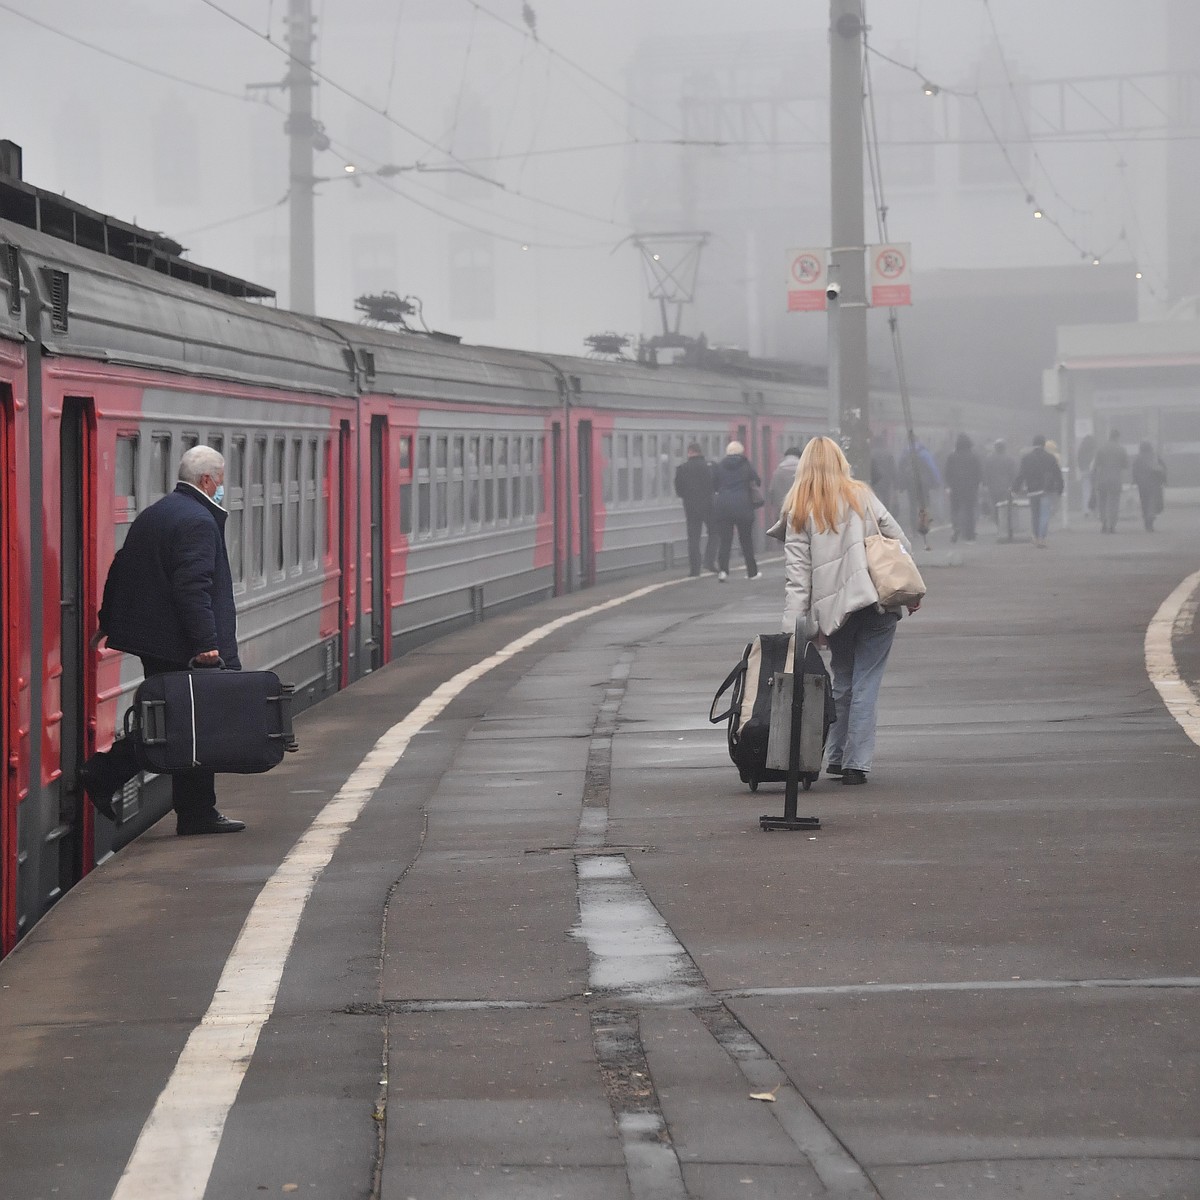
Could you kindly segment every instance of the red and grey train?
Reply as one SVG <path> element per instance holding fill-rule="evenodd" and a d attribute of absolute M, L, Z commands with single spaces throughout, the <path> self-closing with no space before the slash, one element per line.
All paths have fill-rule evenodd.
<path fill-rule="evenodd" d="M 246 299 L 270 293 L 125 242 L 128 261 L 103 244 L 119 225 L 89 240 L 40 220 L 0 221 L 0 657 L 2 781 L 0 785 L 0 950 L 6 953 L 71 884 L 169 809 L 164 780 L 136 779 L 117 800 L 118 823 L 97 819 L 75 782 L 81 759 L 111 742 L 138 681 L 138 663 L 114 651 L 88 649 L 108 564 L 137 513 L 173 488 L 180 454 L 202 441 L 226 456 L 227 543 L 235 582 L 242 663 L 274 670 L 296 686 L 298 706 L 315 703 L 418 643 L 463 623 L 616 575 L 682 562 L 683 522 L 672 484 L 675 467 L 693 439 L 715 457 L 732 436 L 744 441 L 762 473 L 770 470 L 787 444 L 823 429 L 826 391 L 767 376 L 537 355 L 300 316 Z"/>

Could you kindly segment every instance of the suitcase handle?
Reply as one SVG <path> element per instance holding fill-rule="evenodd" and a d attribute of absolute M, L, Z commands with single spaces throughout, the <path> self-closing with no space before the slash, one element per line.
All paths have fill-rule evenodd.
<path fill-rule="evenodd" d="M 295 752 L 299 750 L 298 742 L 293 733 L 291 703 L 295 689 L 293 685 L 287 684 L 281 684 L 281 695 L 268 698 L 268 702 L 280 704 L 280 732 L 268 735 L 272 740 L 283 740 L 285 752 Z"/>
<path fill-rule="evenodd" d="M 724 712 L 719 715 L 715 714 L 716 707 L 722 696 L 737 680 L 740 675 L 744 675 L 748 666 L 748 648 L 747 653 L 728 675 L 719 688 L 710 707 L 710 723 L 716 724 L 728 719 L 738 706 L 740 697 L 736 688 L 731 699 L 730 707 Z"/>
<path fill-rule="evenodd" d="M 143 701 L 140 706 L 140 718 L 137 722 L 140 742 L 144 745 L 158 745 L 167 743 L 165 715 L 166 707 L 165 701 Z M 133 712 L 132 708 L 126 715 L 127 729 L 129 722 L 129 712 Z"/>
<path fill-rule="evenodd" d="M 205 664 L 198 662 L 198 656 L 190 659 L 188 663 L 188 669 L 202 669 L 200 670 L 215 669 L 222 670 L 226 669 L 226 665 L 223 659 L 219 657 L 215 663 L 209 663 Z"/>

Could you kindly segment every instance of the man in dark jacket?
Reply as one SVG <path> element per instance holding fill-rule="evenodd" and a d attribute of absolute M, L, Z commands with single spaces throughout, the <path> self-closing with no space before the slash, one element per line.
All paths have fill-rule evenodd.
<path fill-rule="evenodd" d="M 711 511 L 713 491 L 712 469 L 698 443 L 692 441 L 687 448 L 687 458 L 676 470 L 674 482 L 675 492 L 682 499 L 686 521 L 690 576 L 695 577 L 701 574 L 700 538 L 702 531 L 707 530 L 704 558 L 705 569 L 715 571 L 716 540 L 713 533 Z"/>
<path fill-rule="evenodd" d="M 183 669 L 192 664 L 240 669 L 232 579 L 224 538 L 224 458 L 208 446 L 196 446 L 182 455 L 176 489 L 137 516 L 110 567 L 93 648 L 106 637 L 111 648 L 139 656 L 145 676 Z M 246 828 L 241 821 L 229 819 L 216 810 L 215 773 L 200 769 L 172 775 L 173 797 L 179 835 L 236 832 Z M 96 754 L 82 767 L 81 779 L 96 809 L 113 820 L 112 797 L 139 771 L 131 738 L 117 739 L 110 750 Z"/>
<path fill-rule="evenodd" d="M 980 485 L 982 480 L 982 464 L 974 451 L 971 438 L 965 432 L 957 435 L 955 448 L 946 460 L 944 475 L 945 484 L 949 496 L 953 528 L 952 541 L 957 541 L 961 538 L 971 543 L 976 540 L 976 518 Z"/>
<path fill-rule="evenodd" d="M 1035 546 L 1045 549 L 1050 515 L 1055 497 L 1061 495 L 1064 489 L 1064 480 L 1058 461 L 1047 449 L 1045 435 L 1038 434 L 1033 438 L 1032 446 L 1022 457 L 1013 490 L 1026 492 L 1029 497 L 1031 522 Z"/>

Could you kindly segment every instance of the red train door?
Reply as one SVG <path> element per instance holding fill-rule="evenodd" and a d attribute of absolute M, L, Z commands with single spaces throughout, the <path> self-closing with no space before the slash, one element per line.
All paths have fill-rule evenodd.
<path fill-rule="evenodd" d="M 595 582 L 595 520 L 593 483 L 592 422 L 580 420 L 577 427 L 578 505 L 579 531 L 579 582 L 581 587 L 592 587 Z"/>
<path fill-rule="evenodd" d="M 13 741 L 16 702 L 13 646 L 9 645 L 14 599 L 11 593 L 16 584 L 13 562 L 16 550 L 15 520 L 13 486 L 13 400 L 10 385 L 0 383 L 0 700 L 3 706 L 0 712 L 0 955 L 12 947 L 16 933 L 15 892 L 16 877 L 16 772 L 10 768 L 10 755 L 16 756 Z"/>
<path fill-rule="evenodd" d="M 90 585 L 96 534 L 92 479 L 92 400 L 69 397 L 64 400 L 60 429 L 60 578 L 59 733 L 58 822 L 47 838 L 57 850 L 57 894 L 69 890 L 91 864 L 86 848 L 91 843 L 91 810 L 78 783 L 78 769 L 89 751 L 88 720 L 93 713 L 87 699 L 95 693 L 87 646 L 94 597 Z"/>
<path fill-rule="evenodd" d="M 336 453 L 336 503 L 329 519 L 335 521 L 337 544 L 339 578 L 338 587 L 338 617 L 340 665 L 340 687 L 345 689 L 352 679 L 353 641 L 354 631 L 352 625 L 353 597 L 352 562 L 355 531 L 351 516 L 354 510 L 353 496 L 350 490 L 354 476 L 352 455 L 354 451 L 350 421 L 340 421 Z M 356 663 L 354 677 L 358 673 Z"/>
<path fill-rule="evenodd" d="M 369 654 L 366 669 L 373 670 L 385 664 L 389 659 L 391 619 L 388 601 L 388 547 L 385 494 L 390 495 L 384 487 L 387 476 L 387 445 L 388 419 L 386 415 L 376 415 L 371 417 L 370 434 L 370 530 L 371 608 Z"/>

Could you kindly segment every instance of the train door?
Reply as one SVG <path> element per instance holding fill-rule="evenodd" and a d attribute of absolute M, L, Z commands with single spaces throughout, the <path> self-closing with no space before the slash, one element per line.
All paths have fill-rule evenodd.
<path fill-rule="evenodd" d="M 578 576 L 581 588 L 593 586 L 595 582 L 593 458 L 592 422 L 580 420 L 577 427 L 577 436 L 579 559 L 579 571 Z"/>
<path fill-rule="evenodd" d="M 61 713 L 57 807 L 58 823 L 46 836 L 48 852 L 57 856 L 57 872 L 49 862 L 45 880 L 53 885 L 47 900 L 51 902 L 76 883 L 85 870 L 85 847 L 90 833 L 91 813 L 78 782 L 78 771 L 87 752 L 88 685 L 91 681 L 86 652 L 87 630 L 84 624 L 90 611 L 90 563 L 96 535 L 91 473 L 91 399 L 67 397 L 64 402 L 60 427 L 60 640 L 59 708 Z"/>
<path fill-rule="evenodd" d="M 353 505 L 349 490 L 354 474 L 352 468 L 352 440 L 350 421 L 340 421 L 336 454 L 335 502 L 329 519 L 335 522 L 338 559 L 338 623 L 340 648 L 340 687 L 345 689 L 350 683 L 353 652 L 352 629 L 352 571 L 354 531 L 350 521 Z"/>
<path fill-rule="evenodd" d="M 14 520 L 15 498 L 12 493 L 13 443 L 13 404 L 11 387 L 0 383 L 0 700 L 3 706 L 0 710 L 0 801 L 0 955 L 9 948 L 15 937 L 16 920 L 14 899 L 16 859 L 12 838 L 15 831 L 16 775 L 9 769 L 11 728 L 16 699 L 13 693 L 15 675 L 9 638 L 15 604 L 10 592 L 15 586 L 12 558 L 16 550 Z"/>
<path fill-rule="evenodd" d="M 565 552 L 564 515 L 562 476 L 562 459 L 563 439 L 561 422 L 552 423 L 552 470 L 551 489 L 553 520 L 554 570 L 554 595 L 560 595 L 569 590 Z"/>
<path fill-rule="evenodd" d="M 371 418 L 370 435 L 370 546 L 371 612 L 368 669 L 375 670 L 386 662 L 386 641 L 391 617 L 386 610 L 386 557 L 384 480 L 387 436 L 387 415 L 378 415 Z"/>

